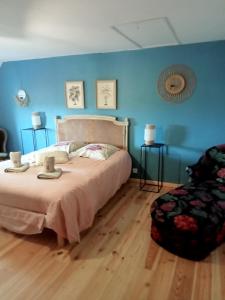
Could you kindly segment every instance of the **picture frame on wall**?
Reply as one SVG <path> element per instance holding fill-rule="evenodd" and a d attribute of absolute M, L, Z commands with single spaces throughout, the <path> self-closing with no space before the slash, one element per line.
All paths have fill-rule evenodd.
<path fill-rule="evenodd" d="M 84 82 L 82 81 L 67 81 L 65 84 L 65 89 L 66 103 L 67 107 L 73 109 L 84 109 Z"/>
<path fill-rule="evenodd" d="M 115 80 L 97 80 L 96 83 L 96 105 L 97 109 L 115 109 L 117 108 L 116 89 L 117 81 Z"/>

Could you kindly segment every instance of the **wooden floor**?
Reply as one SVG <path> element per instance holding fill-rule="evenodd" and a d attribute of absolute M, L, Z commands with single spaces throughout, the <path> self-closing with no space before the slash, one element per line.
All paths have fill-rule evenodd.
<path fill-rule="evenodd" d="M 0 234 L 0 299 L 21 299 L 26 300 L 33 299 L 66 299 L 93 300 L 97 299 L 106 300 L 142 300 L 146 299 L 153 300 L 175 299 L 218 300 L 225 299 L 225 245 L 215 251 L 205 260 L 201 262 L 193 262 L 179 258 L 162 249 L 150 240 L 149 231 L 150 224 L 149 213 L 150 203 L 160 194 L 140 192 L 133 182 L 125 185 L 101 212 L 97 216 L 94 226 L 83 236 L 80 244 L 68 245 L 62 249 L 57 249 L 55 235 L 51 232 L 45 232 L 41 235 L 26 237 L 13 234 L 1 229 Z"/>

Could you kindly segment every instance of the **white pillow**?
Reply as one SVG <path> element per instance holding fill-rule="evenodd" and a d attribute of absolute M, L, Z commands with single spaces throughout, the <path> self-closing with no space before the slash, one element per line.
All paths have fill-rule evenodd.
<path fill-rule="evenodd" d="M 89 144 L 79 149 L 75 152 L 75 156 L 79 156 L 93 159 L 100 160 L 105 160 L 107 159 L 113 154 L 120 149 L 112 145 L 106 144 Z"/>
<path fill-rule="evenodd" d="M 46 152 L 39 152 L 35 153 L 35 159 L 36 165 L 43 165 L 43 164 L 45 157 L 55 157 L 55 163 L 58 164 L 66 163 L 69 159 L 68 154 L 66 151 L 48 151 Z"/>

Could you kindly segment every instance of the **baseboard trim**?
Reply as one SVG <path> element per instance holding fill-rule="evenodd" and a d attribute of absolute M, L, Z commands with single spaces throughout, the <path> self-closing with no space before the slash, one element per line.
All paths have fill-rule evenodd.
<path fill-rule="evenodd" d="M 174 188 L 181 186 L 181 184 L 167 182 L 163 182 L 163 186 L 165 187 Z M 138 186 L 140 182 L 140 179 L 138 178 L 131 178 L 130 177 L 129 182 L 134 183 L 136 183 Z M 157 183 L 157 181 L 150 180 L 146 180 L 147 185 L 148 184 L 151 184 L 156 185 Z"/>

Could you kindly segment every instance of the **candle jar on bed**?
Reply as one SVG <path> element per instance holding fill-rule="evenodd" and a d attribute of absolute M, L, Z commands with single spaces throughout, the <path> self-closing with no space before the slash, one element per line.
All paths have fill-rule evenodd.
<path fill-rule="evenodd" d="M 54 167 L 55 161 L 55 157 L 51 157 L 49 156 L 44 158 L 43 167 L 43 171 L 47 173 L 50 173 L 55 171 Z"/>
<path fill-rule="evenodd" d="M 19 168 L 21 165 L 21 152 L 10 152 L 10 154 L 9 154 L 12 165 L 14 168 Z"/>

